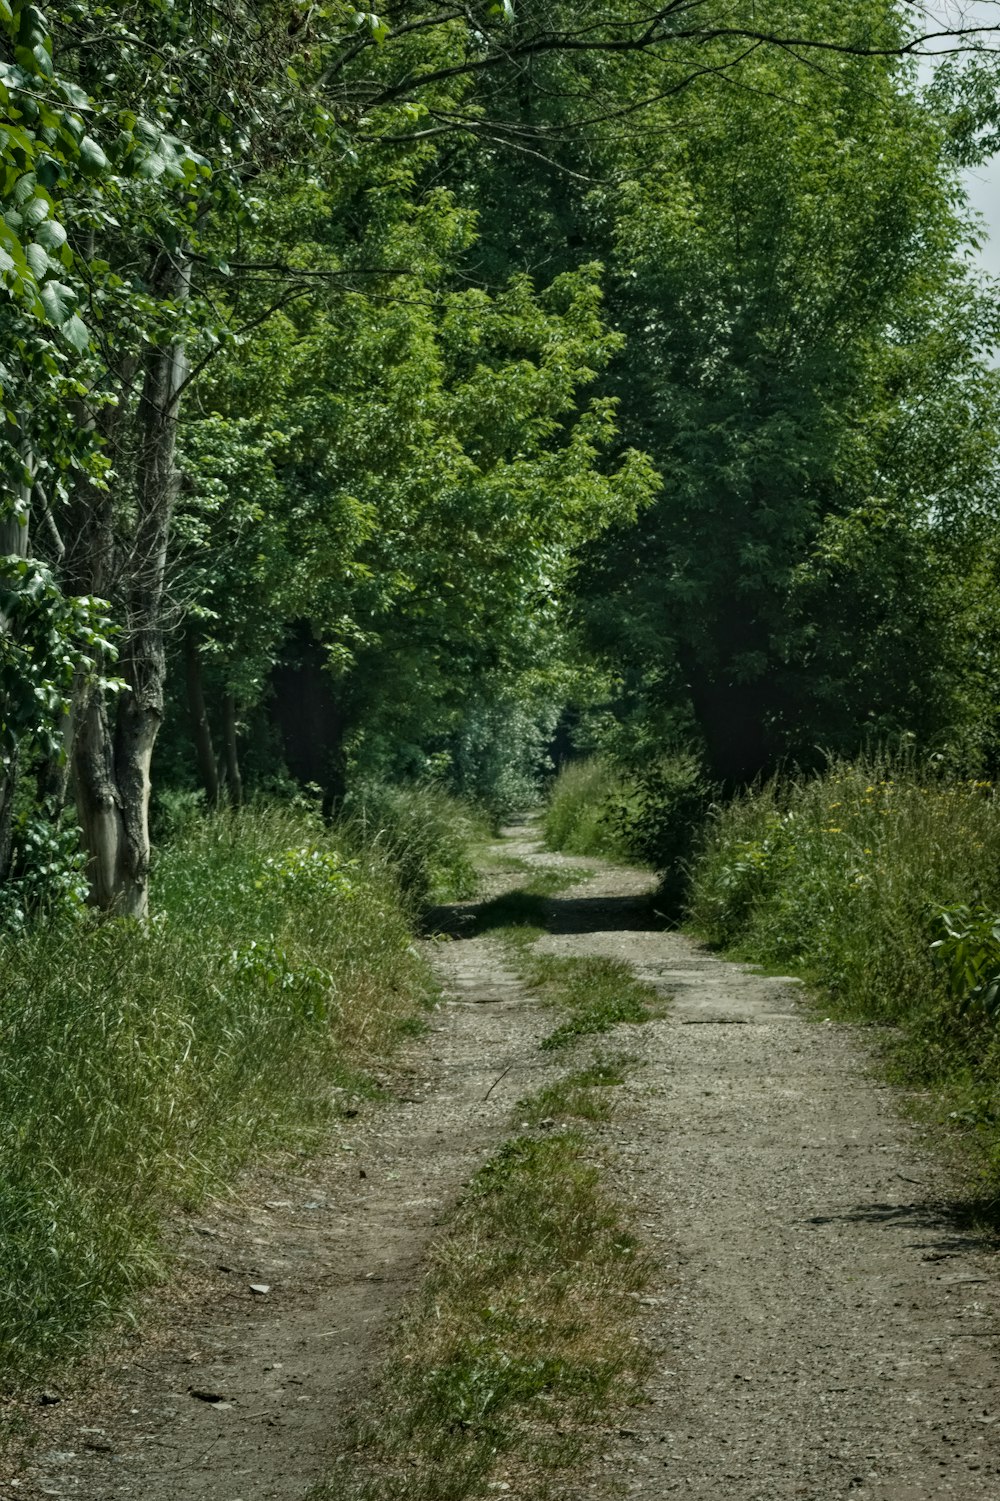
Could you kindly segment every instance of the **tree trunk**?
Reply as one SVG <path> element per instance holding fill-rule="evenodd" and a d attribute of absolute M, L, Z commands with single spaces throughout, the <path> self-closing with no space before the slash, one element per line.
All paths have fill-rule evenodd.
<path fill-rule="evenodd" d="M 29 551 L 29 525 L 31 485 L 22 481 L 15 487 L 4 486 L 0 493 L 0 556 L 26 558 Z M 0 753 L 0 882 L 5 881 L 9 873 L 12 852 L 14 804 L 19 771 L 20 749 L 15 732 L 8 728 L 4 748 Z M 10 630 L 10 622 L 0 612 L 0 638 Z"/>
<path fill-rule="evenodd" d="M 117 671 L 126 684 L 113 719 L 103 690 L 90 687 L 78 718 L 74 760 L 78 812 L 88 854 L 92 901 L 102 909 L 143 920 L 148 910 L 150 764 L 163 712 L 165 670 L 164 617 L 167 552 L 177 481 L 175 458 L 179 395 L 188 368 L 183 344 L 177 341 L 165 347 L 151 347 L 146 355 L 137 415 L 139 447 L 135 473 L 135 517 L 132 533 L 119 555 L 124 559 L 122 585 L 126 610 L 126 635 Z M 190 265 L 163 255 L 153 282 L 162 298 L 181 303 L 190 293 Z M 97 537 L 96 569 L 109 547 L 114 554 L 116 538 Z"/>
<path fill-rule="evenodd" d="M 189 628 L 185 636 L 185 661 L 188 705 L 191 718 L 193 742 L 200 776 L 209 807 L 214 807 L 218 805 L 220 794 L 218 767 L 213 745 L 205 700 L 197 632 Z"/>
<path fill-rule="evenodd" d="M 234 808 L 243 804 L 243 787 L 238 755 L 237 718 L 235 699 L 232 693 L 227 693 L 224 698 L 223 705 L 225 744 L 226 772 L 229 802 Z"/>

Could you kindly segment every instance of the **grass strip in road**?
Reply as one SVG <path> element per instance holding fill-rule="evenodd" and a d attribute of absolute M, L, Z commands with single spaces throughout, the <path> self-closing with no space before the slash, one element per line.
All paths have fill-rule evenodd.
<path fill-rule="evenodd" d="M 568 1011 L 568 1018 L 541 1042 L 541 1047 L 548 1051 L 572 1046 L 579 1038 L 604 1033 L 622 1023 L 642 1024 L 663 1014 L 663 1000 L 654 989 L 636 978 L 630 966 L 623 961 L 599 956 L 576 958 L 534 953 L 525 948 L 522 952 L 522 974 L 528 986 L 546 1000 Z"/>
<path fill-rule="evenodd" d="M 398 1339 L 335 1472 L 312 1501 L 462 1501 L 505 1486 L 540 1501 L 564 1494 L 567 1470 L 580 1464 L 594 1436 L 639 1399 L 650 1358 L 629 1326 L 628 1295 L 639 1292 L 649 1278 L 650 1262 L 634 1238 L 622 1209 L 607 1195 L 583 1130 L 575 1127 L 518 1135 L 507 1141 L 472 1180 L 449 1228 L 434 1250 L 423 1286 L 404 1317 Z M 620 1061 L 594 1063 L 592 1084 L 583 1072 L 565 1081 L 567 1105 L 587 1119 L 586 1089 L 597 1093 L 622 1075 Z M 532 1102 L 521 1102 L 517 1112 L 541 1120 L 554 1100 L 545 1091 Z"/>
<path fill-rule="evenodd" d="M 588 874 L 565 869 L 542 871 L 526 886 L 509 891 L 480 906 L 475 931 L 492 933 L 504 943 L 523 982 L 543 1000 L 568 1010 L 570 1016 L 540 1044 L 546 1051 L 569 1047 L 580 1038 L 605 1032 L 622 1023 L 641 1024 L 664 1014 L 664 999 L 653 987 L 637 979 L 629 963 L 603 956 L 571 957 L 536 952 L 534 945 L 547 932 L 550 896 Z"/>
<path fill-rule="evenodd" d="M 624 1082 L 628 1068 L 635 1060 L 628 1054 L 603 1055 L 596 1052 L 588 1066 L 566 1075 L 518 1102 L 515 1112 L 522 1128 L 553 1125 L 569 1118 L 590 1121 L 606 1121 L 613 1114 L 615 1098 L 610 1089 Z"/>

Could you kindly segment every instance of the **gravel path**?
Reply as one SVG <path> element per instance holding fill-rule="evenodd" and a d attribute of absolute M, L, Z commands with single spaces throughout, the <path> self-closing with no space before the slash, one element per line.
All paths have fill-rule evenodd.
<path fill-rule="evenodd" d="M 600 1128 L 600 1152 L 661 1264 L 661 1282 L 643 1302 L 656 1361 L 647 1405 L 607 1437 L 594 1471 L 567 1483 L 563 1501 L 619 1493 L 709 1501 L 858 1498 L 867 1501 L 999 1501 L 998 1268 L 992 1252 L 951 1218 L 939 1172 L 893 1107 L 891 1092 L 868 1076 L 862 1036 L 811 1017 L 794 982 L 758 976 L 650 923 L 647 874 L 544 855 L 523 829 L 506 846 L 530 863 L 583 865 L 595 874 L 551 905 L 551 953 L 621 957 L 673 1001 L 664 1019 L 604 1040 L 640 1057 L 614 1121 Z M 366 1110 L 336 1134 L 325 1157 L 248 1180 L 234 1200 L 177 1227 L 180 1277 L 150 1303 L 144 1336 L 114 1352 L 91 1386 L 40 1412 L 41 1440 L 32 1465 L 0 1481 L 0 1495 L 81 1497 L 83 1501 L 300 1501 L 335 1452 L 338 1419 L 372 1367 L 444 1209 L 506 1130 L 512 1102 L 566 1064 L 537 1047 L 552 1021 L 523 990 L 489 938 L 461 937 L 431 946 L 445 996 L 428 1038 L 412 1049 L 390 1109 Z M 441 921 L 461 936 L 466 913 L 453 908 Z"/>

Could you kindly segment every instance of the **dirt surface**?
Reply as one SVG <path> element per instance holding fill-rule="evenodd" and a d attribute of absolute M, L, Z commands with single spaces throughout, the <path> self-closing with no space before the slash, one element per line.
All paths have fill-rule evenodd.
<path fill-rule="evenodd" d="M 661 931 L 648 903 L 648 875 L 547 855 L 520 829 L 506 847 L 531 863 L 583 865 L 595 874 L 551 905 L 550 952 L 623 958 L 673 1002 L 664 1019 L 604 1040 L 639 1056 L 616 1118 L 599 1129 L 601 1153 L 661 1266 L 661 1283 L 642 1301 L 657 1362 L 647 1402 L 626 1428 L 607 1435 L 596 1470 L 566 1486 L 566 1498 L 622 1491 L 648 1498 L 677 1493 L 704 1501 L 858 1498 L 867 1501 L 994 1501 L 1000 1496 L 999 1279 L 994 1253 L 954 1220 L 939 1174 L 885 1088 L 869 1077 L 860 1037 L 850 1029 L 815 1020 L 792 982 L 762 977 L 709 955 L 680 934 Z M 444 992 L 428 1036 L 411 1049 L 391 1106 L 365 1107 L 333 1136 L 327 1155 L 244 1182 L 238 1197 L 178 1228 L 178 1280 L 151 1300 L 142 1333 L 101 1372 L 92 1389 L 37 1411 L 40 1441 L 31 1466 L 0 1481 L 0 1495 L 81 1497 L 88 1501 L 300 1501 L 336 1452 L 338 1420 L 363 1385 L 444 1210 L 507 1128 L 512 1103 L 566 1063 L 537 1049 L 552 1020 L 523 990 L 490 937 L 471 937 L 461 908 L 440 915 L 453 940 L 429 945 Z"/>

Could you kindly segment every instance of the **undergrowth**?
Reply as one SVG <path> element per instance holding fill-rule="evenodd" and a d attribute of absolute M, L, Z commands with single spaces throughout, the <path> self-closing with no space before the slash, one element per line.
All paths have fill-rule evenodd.
<path fill-rule="evenodd" d="M 479 877 L 473 857 L 473 845 L 488 838 L 492 832 L 487 815 L 431 782 L 396 787 L 385 783 L 366 783 L 351 793 L 345 804 L 341 822 L 348 835 L 362 847 L 378 853 L 392 865 L 407 896 L 420 908 L 435 901 L 460 900 L 475 895 Z"/>
<path fill-rule="evenodd" d="M 693 873 L 689 918 L 696 932 L 710 941 L 765 964 L 794 970 L 821 986 L 844 1016 L 887 1024 L 893 1031 L 892 1059 L 899 1077 L 928 1091 L 938 1102 L 938 1115 L 963 1131 L 985 1164 L 987 1191 L 1000 1198 L 1000 983 L 1000 943 L 992 933 L 1000 915 L 1000 802 L 992 785 L 982 780 L 952 782 L 880 760 L 833 764 L 825 776 L 773 782 L 719 809 Z"/>
<path fill-rule="evenodd" d="M 548 848 L 577 854 L 598 855 L 648 866 L 660 874 L 659 906 L 671 917 L 679 915 L 685 897 L 689 863 L 700 841 L 715 793 L 695 752 L 677 751 L 651 755 L 640 764 L 624 766 L 599 757 L 566 766 L 551 788 L 542 826 Z"/>
<path fill-rule="evenodd" d="M 388 1049 L 428 996 L 427 974 L 411 945 L 408 917 L 395 876 L 378 854 L 362 852 L 302 812 L 272 808 L 193 821 L 156 862 L 154 889 L 156 909 L 148 926 L 87 918 L 10 937 L 0 945 L 5 987 L 0 1054 L 0 1362 L 7 1390 L 80 1347 L 90 1328 L 116 1311 L 160 1269 L 158 1226 L 167 1205 L 191 1206 L 260 1150 L 279 1144 L 306 1146 L 336 1108 L 336 1085 L 364 1090 L 366 1067 Z"/>
<path fill-rule="evenodd" d="M 568 763 L 561 771 L 550 789 L 543 816 L 543 835 L 548 848 L 574 855 L 595 856 L 626 862 L 632 855 L 622 832 L 615 824 L 612 814 L 625 795 L 625 784 L 619 773 L 604 759 L 593 757 L 586 760 Z"/>
<path fill-rule="evenodd" d="M 567 1468 L 578 1465 L 601 1426 L 639 1399 L 650 1359 L 630 1326 L 627 1298 L 646 1285 L 651 1267 L 619 1208 L 605 1191 L 582 1129 L 561 1125 L 545 1134 L 522 1133 L 507 1141 L 473 1179 L 447 1231 L 432 1252 L 428 1276 L 404 1319 L 369 1406 L 359 1416 L 352 1439 L 329 1482 L 314 1494 L 313 1501 L 459 1501 L 510 1488 L 541 1501 L 554 1501 Z M 578 1118 L 598 1118 L 583 1096 L 600 1093 L 621 1077 L 622 1061 L 600 1060 L 562 1084 Z M 516 1106 L 518 1118 L 540 1119 L 555 1096 L 544 1094 Z"/>

